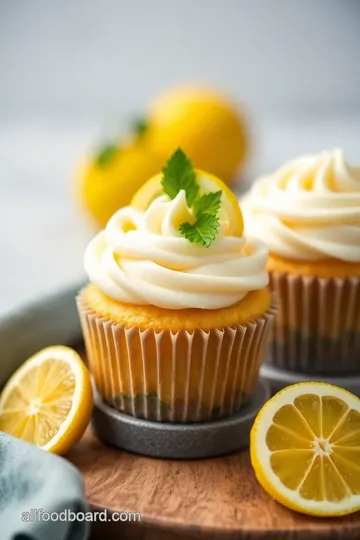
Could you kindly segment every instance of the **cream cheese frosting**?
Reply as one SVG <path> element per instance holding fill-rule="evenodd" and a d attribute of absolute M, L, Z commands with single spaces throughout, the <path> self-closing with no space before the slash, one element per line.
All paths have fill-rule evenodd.
<path fill-rule="evenodd" d="M 267 247 L 257 239 L 228 235 L 228 223 L 220 218 L 219 234 L 209 248 L 193 244 L 183 237 L 179 231 L 179 225 L 186 221 L 194 222 L 194 218 L 186 202 L 185 193 L 182 189 L 172 201 L 164 194 L 153 201 L 145 212 L 140 211 L 134 207 L 126 206 L 115 213 L 106 226 L 89 244 L 85 252 L 84 265 L 89 278 L 101 291 L 112 299 L 126 303 L 142 305 L 151 305 L 171 309 L 181 309 L 190 308 L 213 309 L 223 308 L 234 304 L 244 298 L 248 292 L 266 287 L 268 283 L 268 276 L 265 269 L 268 253 Z"/>
<path fill-rule="evenodd" d="M 268 244 L 270 252 L 287 258 L 313 261 L 333 258 L 348 262 L 360 262 L 360 167 L 351 166 L 345 162 L 343 151 L 339 149 L 325 151 L 315 155 L 309 155 L 290 161 L 273 174 L 266 175 L 258 179 L 240 203 L 244 216 L 246 234 L 253 234 Z"/>

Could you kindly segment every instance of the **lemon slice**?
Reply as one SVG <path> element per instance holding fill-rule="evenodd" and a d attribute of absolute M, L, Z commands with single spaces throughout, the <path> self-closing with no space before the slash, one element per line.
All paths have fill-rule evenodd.
<path fill-rule="evenodd" d="M 226 214 L 226 218 L 229 224 L 228 234 L 235 236 L 242 236 L 244 227 L 242 213 L 240 209 L 239 203 L 235 195 L 221 180 L 207 172 L 195 168 L 196 176 L 196 181 L 200 188 L 200 194 L 208 192 L 222 191 L 220 214 L 220 219 L 222 214 Z M 156 198 L 163 194 L 163 190 L 161 185 L 162 175 L 163 174 L 159 173 L 144 184 L 136 193 L 132 199 L 131 205 L 144 212 Z"/>
<path fill-rule="evenodd" d="M 329 384 L 306 382 L 287 387 L 269 400 L 260 411 L 251 431 L 250 451 L 252 464 L 257 478 L 265 490 L 280 503 L 296 511 L 308 514 L 322 516 L 335 516 L 348 514 L 360 510 L 360 399 L 344 389 Z"/>
<path fill-rule="evenodd" d="M 38 446 L 43 449 L 58 454 L 64 454 L 81 438 L 91 417 L 93 398 L 90 376 L 82 360 L 77 353 L 68 347 L 60 346 L 53 346 L 42 350 L 26 361 L 12 376 L 7 383 L 0 397 L 0 430 Z"/>

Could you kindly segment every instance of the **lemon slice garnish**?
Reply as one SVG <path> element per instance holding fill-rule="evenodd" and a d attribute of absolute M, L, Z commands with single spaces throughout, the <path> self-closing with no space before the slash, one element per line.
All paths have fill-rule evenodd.
<path fill-rule="evenodd" d="M 228 234 L 235 236 L 242 236 L 244 227 L 242 213 L 240 209 L 238 201 L 235 195 L 221 180 L 207 172 L 195 168 L 196 180 L 200 189 L 200 194 L 211 192 L 222 191 L 220 214 L 225 212 L 229 225 Z M 144 184 L 136 193 L 132 199 L 131 205 L 144 212 L 156 198 L 162 195 L 163 191 L 161 182 L 163 174 L 159 173 Z"/>

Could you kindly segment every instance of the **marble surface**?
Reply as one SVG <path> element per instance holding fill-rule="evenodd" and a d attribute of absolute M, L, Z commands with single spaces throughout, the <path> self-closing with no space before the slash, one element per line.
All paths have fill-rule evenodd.
<path fill-rule="evenodd" d="M 77 162 L 98 132 L 98 123 L 93 119 L 75 120 L 71 118 L 51 116 L 17 117 L 12 114 L 7 117 L 3 114 L 0 127 L 0 318 L 65 287 L 85 278 L 82 266 L 83 249 L 93 233 L 88 221 L 75 204 L 72 190 Z M 346 115 L 299 115 L 283 118 L 278 115 L 254 119 L 253 137 L 256 142 L 251 163 L 247 172 L 248 182 L 257 175 L 277 167 L 286 159 L 300 153 L 315 151 L 336 146 L 343 146 L 350 160 L 359 162 L 360 112 Z"/>

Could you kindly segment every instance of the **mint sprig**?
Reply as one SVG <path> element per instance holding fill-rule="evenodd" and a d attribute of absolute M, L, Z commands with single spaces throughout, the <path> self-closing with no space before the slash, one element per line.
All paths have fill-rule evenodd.
<path fill-rule="evenodd" d="M 179 230 L 183 236 L 192 243 L 197 244 L 201 246 L 209 247 L 215 238 L 218 233 L 219 225 L 219 220 L 217 216 L 213 216 L 210 214 L 202 214 L 196 221 L 194 224 L 188 223 L 190 222 L 185 222 L 180 225 Z"/>
<path fill-rule="evenodd" d="M 144 118 L 136 118 L 132 123 L 132 128 L 134 133 L 139 137 L 141 137 L 148 131 L 149 125 L 148 121 Z"/>
<path fill-rule="evenodd" d="M 102 147 L 98 149 L 95 159 L 96 163 L 101 167 L 105 166 L 111 162 L 115 157 L 119 151 L 119 146 L 113 143 L 109 143 L 102 146 Z"/>
<path fill-rule="evenodd" d="M 191 162 L 183 151 L 179 147 L 170 158 L 162 171 L 163 175 L 162 182 L 163 191 L 173 200 L 181 190 L 185 190 L 186 196 L 186 200 L 188 207 L 192 206 L 198 194 L 199 187 L 196 183 L 195 178 L 196 177 L 194 168 Z"/>
<path fill-rule="evenodd" d="M 221 199 L 222 191 L 205 193 L 203 196 L 194 202 L 193 208 L 196 219 L 195 223 L 192 224 L 188 222 L 182 223 L 179 228 L 180 232 L 191 242 L 202 246 L 209 247 L 218 234 L 219 228 L 219 222 L 218 213 L 221 203 Z"/>
<path fill-rule="evenodd" d="M 199 187 L 196 181 L 196 176 L 194 168 L 191 162 L 184 152 L 179 148 L 170 158 L 163 170 L 162 186 L 165 193 L 173 200 L 181 190 L 185 191 L 187 205 L 191 208 L 196 219 L 194 223 L 186 222 L 180 224 L 179 229 L 180 233 L 188 240 L 192 243 L 202 246 L 209 247 L 216 237 L 219 230 L 219 219 L 218 214 L 221 204 L 222 191 L 210 192 L 199 196 Z"/>
<path fill-rule="evenodd" d="M 193 207 L 196 218 L 197 217 L 203 214 L 217 215 L 221 205 L 221 201 L 222 191 L 221 191 L 207 193 L 201 196 L 199 199 L 195 200 Z"/>

